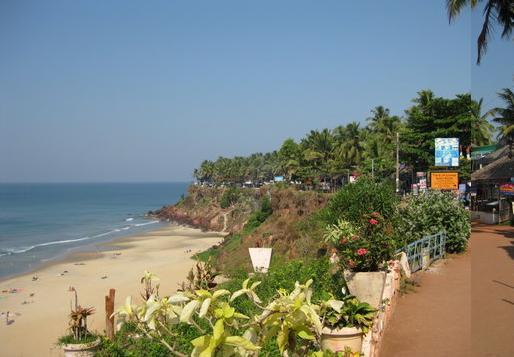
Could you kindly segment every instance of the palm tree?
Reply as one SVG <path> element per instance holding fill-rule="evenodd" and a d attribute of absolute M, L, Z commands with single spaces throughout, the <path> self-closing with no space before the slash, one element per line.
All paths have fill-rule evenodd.
<path fill-rule="evenodd" d="M 481 114 L 481 109 L 483 101 L 483 97 L 477 102 L 472 100 L 470 109 L 471 113 L 471 142 L 473 145 L 480 146 L 487 145 L 491 143 L 492 132 L 494 131 L 494 126 L 489 122 L 487 118 L 493 114 L 493 111 L 489 111 L 484 114 Z"/>
<path fill-rule="evenodd" d="M 335 135 L 339 144 L 336 150 L 336 157 L 339 161 L 343 162 L 348 169 L 360 163 L 363 157 L 363 148 L 362 131 L 359 124 L 360 123 L 352 122 L 343 127 L 338 127 L 335 131 Z"/>
<path fill-rule="evenodd" d="M 508 88 L 504 88 L 501 92 L 498 92 L 498 95 L 504 102 L 506 104 L 504 108 L 499 107 L 492 109 L 492 113 L 496 116 L 492 119 L 497 123 L 501 124 L 499 136 L 500 140 L 504 142 L 514 139 L 514 94 L 512 90 Z"/>
<path fill-rule="evenodd" d="M 481 31 L 477 40 L 477 64 L 480 64 L 481 58 L 487 49 L 488 41 L 491 30 L 495 23 L 499 24 L 502 28 L 501 38 L 509 38 L 512 32 L 514 25 L 514 6 L 512 0 L 486 0 L 483 11 L 484 20 Z M 480 3 L 485 1 L 483 0 L 447 0 L 446 5 L 450 23 L 468 4 L 471 8 L 475 8 Z"/>
<path fill-rule="evenodd" d="M 369 123 L 369 127 L 372 131 L 376 131 L 378 126 L 379 126 L 382 121 L 390 116 L 390 111 L 389 109 L 382 106 L 376 106 L 372 111 L 371 109 L 372 117 L 368 118 Z"/>

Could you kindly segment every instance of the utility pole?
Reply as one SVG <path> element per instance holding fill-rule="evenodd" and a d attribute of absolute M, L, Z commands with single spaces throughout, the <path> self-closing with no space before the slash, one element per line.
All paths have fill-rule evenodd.
<path fill-rule="evenodd" d="M 400 169 L 399 164 L 399 132 L 397 132 L 396 135 L 396 193 L 399 193 L 399 173 Z"/>

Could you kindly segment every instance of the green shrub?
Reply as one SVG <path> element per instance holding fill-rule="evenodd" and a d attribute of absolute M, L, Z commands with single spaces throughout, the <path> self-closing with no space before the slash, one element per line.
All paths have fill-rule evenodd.
<path fill-rule="evenodd" d="M 427 235 L 445 231 L 447 235 L 446 250 L 451 253 L 460 252 L 465 250 L 471 233 L 470 218 L 469 213 L 458 200 L 455 199 L 452 194 L 433 191 L 417 196 L 411 196 L 402 204 L 395 222 L 395 233 L 398 240 L 405 244 L 415 241 Z"/>
<path fill-rule="evenodd" d="M 395 214 L 399 201 L 397 196 L 394 191 L 394 187 L 389 182 L 376 182 L 368 177 L 363 177 L 358 179 L 355 183 L 346 185 L 332 197 L 324 211 L 324 217 L 327 223 L 332 224 L 337 223 L 338 219 L 343 219 L 356 224 L 361 224 L 371 212 L 379 212 L 387 220 L 391 219 Z"/>
<path fill-rule="evenodd" d="M 265 195 L 261 201 L 261 208 L 250 216 L 244 228 L 244 234 L 249 233 L 262 224 L 273 212 L 269 198 Z"/>
<path fill-rule="evenodd" d="M 220 207 L 223 209 L 227 208 L 238 202 L 238 201 L 240 197 L 240 191 L 239 189 L 235 187 L 230 187 L 232 188 L 227 189 L 222 195 L 220 199 Z"/>
<path fill-rule="evenodd" d="M 329 294 L 339 297 L 343 297 L 341 289 L 344 287 L 344 279 L 337 274 L 332 274 L 331 270 L 331 266 L 327 259 L 317 259 L 307 262 L 297 260 L 293 260 L 286 263 L 281 260 L 274 261 L 267 274 L 256 274 L 254 279 L 262 282 L 255 290 L 264 303 L 269 302 L 272 298 L 276 296 L 279 289 L 291 290 L 294 289 L 296 281 L 306 281 L 310 279 L 314 279 L 313 288 L 313 303 L 328 298 Z M 243 281 L 248 278 L 248 273 L 242 270 L 233 274 L 228 282 L 221 284 L 220 288 L 232 291 L 238 290 Z M 243 313 L 251 313 L 254 306 L 247 300 L 242 299 L 234 302 L 234 306 Z"/>
<path fill-rule="evenodd" d="M 336 225 L 328 225 L 325 236 L 325 241 L 336 248 L 343 268 L 359 272 L 366 271 L 376 271 L 388 267 L 385 263 L 393 258 L 397 243 L 394 238 L 392 224 L 384 219 L 384 217 L 378 212 L 373 212 L 366 217 L 367 221 L 361 226 L 354 225 L 347 221 L 340 219 Z"/>

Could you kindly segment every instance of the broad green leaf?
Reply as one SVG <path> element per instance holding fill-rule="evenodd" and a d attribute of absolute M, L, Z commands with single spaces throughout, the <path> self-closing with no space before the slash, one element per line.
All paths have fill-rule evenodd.
<path fill-rule="evenodd" d="M 278 332 L 277 337 L 277 344 L 281 353 L 283 354 L 287 347 L 288 340 L 289 330 L 286 326 L 282 326 L 281 330 Z"/>
<path fill-rule="evenodd" d="M 235 311 L 234 316 L 235 318 L 242 319 L 249 319 L 249 317 L 243 314 L 236 312 Z"/>
<path fill-rule="evenodd" d="M 255 282 L 251 285 L 250 290 L 254 290 L 255 288 L 261 284 L 261 283 L 262 282 L 258 281 L 256 282 Z"/>
<path fill-rule="evenodd" d="M 227 319 L 232 318 L 234 315 L 235 311 L 236 310 L 229 305 L 227 303 L 223 308 L 223 317 Z"/>
<path fill-rule="evenodd" d="M 199 306 L 200 302 L 196 300 L 192 300 L 184 306 L 180 318 L 180 322 L 186 323 L 190 323 L 192 316 L 195 311 Z"/>
<path fill-rule="evenodd" d="M 203 301 L 203 302 L 200 309 L 199 316 L 203 318 L 207 313 L 211 302 L 211 298 L 208 298 Z"/>
<path fill-rule="evenodd" d="M 230 336 L 226 337 L 224 342 L 225 344 L 237 347 L 241 347 L 245 349 L 245 350 L 254 351 L 259 350 L 257 349 L 261 348 L 255 345 L 250 341 L 243 337 L 237 336 Z"/>
<path fill-rule="evenodd" d="M 233 293 L 230 299 L 230 301 L 233 301 L 240 296 L 245 294 L 247 291 L 246 289 L 243 289 L 239 290 Z"/>
<path fill-rule="evenodd" d="M 307 331 L 308 330 L 302 330 L 298 332 L 298 336 L 303 339 L 306 340 L 315 340 L 315 336 Z"/>
<path fill-rule="evenodd" d="M 195 290 L 196 295 L 202 298 L 208 298 L 212 297 L 211 293 L 209 291 L 202 289 L 198 290 Z"/>
<path fill-rule="evenodd" d="M 173 304 L 176 304 L 188 302 L 190 299 L 187 297 L 181 294 L 176 294 L 169 297 L 168 301 Z"/>
<path fill-rule="evenodd" d="M 217 320 L 214 326 L 213 331 L 213 338 L 216 342 L 220 341 L 224 333 L 224 324 L 223 320 L 219 319 L 221 320 Z"/>
<path fill-rule="evenodd" d="M 244 289 L 246 290 L 248 286 L 248 284 L 250 280 L 250 278 L 249 278 L 245 280 L 242 285 L 243 289 Z"/>
<path fill-rule="evenodd" d="M 258 296 L 255 292 L 252 291 L 250 292 L 252 300 L 257 303 L 262 303 L 262 302 Z"/>
<path fill-rule="evenodd" d="M 212 296 L 213 299 L 216 299 L 222 296 L 229 295 L 230 293 L 231 292 L 225 289 L 221 289 L 216 291 L 215 291 Z"/>

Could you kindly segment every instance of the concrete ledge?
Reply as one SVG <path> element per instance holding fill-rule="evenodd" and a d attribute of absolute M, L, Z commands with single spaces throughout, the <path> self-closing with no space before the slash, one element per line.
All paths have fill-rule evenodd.
<path fill-rule="evenodd" d="M 377 357 L 379 354 L 380 346 L 385 328 L 393 313 L 395 305 L 397 301 L 400 284 L 401 273 L 399 261 L 392 261 L 389 265 L 389 269 L 385 277 L 384 288 L 382 293 L 381 304 L 379 305 L 378 312 L 372 327 L 363 340 L 361 352 L 364 357 Z"/>

